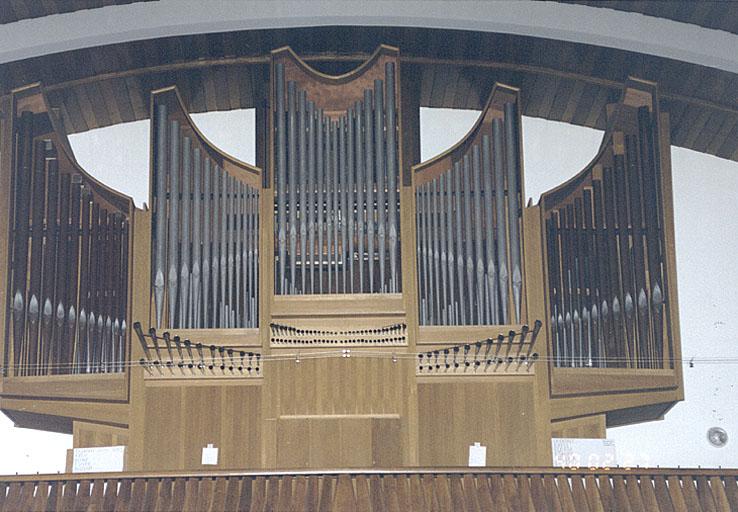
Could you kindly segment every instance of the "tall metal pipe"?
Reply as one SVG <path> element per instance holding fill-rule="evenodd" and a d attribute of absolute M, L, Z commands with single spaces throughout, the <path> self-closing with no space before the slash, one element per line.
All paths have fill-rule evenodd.
<path fill-rule="evenodd" d="M 210 157 L 205 156 L 203 164 L 204 194 L 204 208 L 202 273 L 203 277 L 203 326 L 207 328 L 214 328 L 213 317 L 210 312 L 212 307 L 214 312 L 214 303 L 211 298 L 210 292 L 211 280 L 211 269 L 213 265 L 211 254 L 211 235 L 213 232 L 213 219 L 215 204 L 212 195 L 211 185 L 213 180 Z"/>
<path fill-rule="evenodd" d="M 316 157 L 317 177 L 316 181 L 317 195 L 317 221 L 318 243 L 317 253 L 318 269 L 318 289 L 319 293 L 323 294 L 324 228 L 324 200 L 323 195 L 325 175 L 324 146 L 324 129 L 323 112 L 319 109 L 317 113 L 316 126 Z"/>
<path fill-rule="evenodd" d="M 286 236 L 286 174 L 287 170 L 286 159 L 285 109 L 284 65 L 278 62 L 275 67 L 277 126 L 277 201 L 278 216 L 276 228 L 277 232 L 277 240 L 279 251 L 279 266 L 276 275 L 276 289 L 279 294 L 286 294 L 285 288 Z"/>
<path fill-rule="evenodd" d="M 416 235 L 417 276 L 419 295 L 420 299 L 418 305 L 419 322 L 421 326 L 427 324 L 425 302 L 427 294 L 425 255 L 423 222 L 424 218 L 423 203 L 421 195 L 421 190 L 422 184 L 415 187 Z"/>
<path fill-rule="evenodd" d="M 507 259 L 507 238 L 505 218 L 506 214 L 503 151 L 503 131 L 502 122 L 499 118 L 495 118 L 492 125 L 493 133 L 493 171 L 495 178 L 495 201 L 497 226 L 497 261 L 500 309 L 500 324 L 508 324 L 508 305 L 509 275 Z"/>
<path fill-rule="evenodd" d="M 346 132 L 346 159 L 347 163 L 346 172 L 348 176 L 347 190 L 348 194 L 347 212 L 348 232 L 348 254 L 349 276 L 349 293 L 354 293 L 355 283 L 355 266 L 354 262 L 355 248 L 355 213 L 357 208 L 355 182 L 354 147 L 355 143 L 354 139 L 355 119 L 354 109 L 350 108 L 347 113 Z"/>
<path fill-rule="evenodd" d="M 234 180 L 235 186 L 235 234 L 234 238 L 235 264 L 235 294 L 234 299 L 235 325 L 232 327 L 244 327 L 243 323 L 243 303 L 241 289 L 242 267 L 245 262 L 243 241 L 245 229 L 244 218 L 244 184 L 239 180 Z"/>
<path fill-rule="evenodd" d="M 385 65 L 386 89 L 386 146 L 387 156 L 386 163 L 388 186 L 389 241 L 390 261 L 390 292 L 395 293 L 399 291 L 400 285 L 397 264 L 399 236 L 397 190 L 398 183 L 397 162 L 396 116 L 395 93 L 395 68 L 394 63 L 388 61 Z"/>
<path fill-rule="evenodd" d="M 498 324 L 497 277 L 497 271 L 495 262 L 494 241 L 493 199 L 493 191 L 492 178 L 493 174 L 491 157 L 490 138 L 486 133 L 482 140 L 482 174 L 484 183 L 485 237 L 485 250 L 487 262 L 486 275 L 487 282 L 488 308 L 488 323 L 493 324 Z"/>
<path fill-rule="evenodd" d="M 474 250 L 472 242 L 472 180 L 471 159 L 468 153 L 463 157 L 463 181 L 464 223 L 465 229 L 464 242 L 464 251 L 467 282 L 469 302 L 468 307 L 469 324 L 475 324 L 475 307 L 476 301 L 475 297 L 474 276 Z"/>
<path fill-rule="evenodd" d="M 448 288 L 447 284 L 448 278 L 448 255 L 446 249 L 446 235 L 448 223 L 446 216 L 447 214 L 445 206 L 447 193 L 445 180 L 446 174 L 444 173 L 437 178 L 439 195 L 438 201 L 439 231 L 439 247 L 441 271 L 440 301 L 441 309 L 439 316 L 442 325 L 450 325 L 449 314 L 451 310 L 448 301 Z"/>
<path fill-rule="evenodd" d="M 156 146 L 157 160 L 155 197 L 156 217 L 156 231 L 154 285 L 154 294 L 156 321 L 156 327 L 161 329 L 164 304 L 166 261 L 166 216 L 167 194 L 166 184 L 167 180 L 167 106 L 161 103 L 157 108 L 157 129 Z"/>
<path fill-rule="evenodd" d="M 315 149 L 316 137 L 315 108 L 314 104 L 311 100 L 308 104 L 308 153 L 308 162 L 307 166 L 308 178 L 308 192 L 306 208 L 308 217 L 307 221 L 308 229 L 307 259 L 309 264 L 310 286 L 310 294 L 315 293 L 315 224 L 316 202 L 315 194 L 316 180 L 316 170 Z"/>
<path fill-rule="evenodd" d="M 179 148 L 180 134 L 179 122 L 173 119 L 170 126 L 170 183 L 169 187 L 170 195 L 169 228 L 168 273 L 168 288 L 169 326 L 176 326 L 178 278 L 179 237 L 178 232 L 179 220 L 179 196 L 180 152 Z"/>
<path fill-rule="evenodd" d="M 355 103 L 355 150 L 357 203 L 356 208 L 357 212 L 356 217 L 357 223 L 359 284 L 358 289 L 359 293 L 365 292 L 364 281 L 364 266 L 365 246 L 366 208 L 364 202 L 364 188 L 366 184 L 365 161 L 363 151 L 363 139 L 362 135 L 363 123 L 363 105 L 360 101 Z"/>
<path fill-rule="evenodd" d="M 450 169 L 441 176 L 445 183 L 446 218 L 445 222 L 446 240 L 446 258 L 448 277 L 448 325 L 456 325 L 457 321 L 456 316 L 456 306 L 455 265 L 453 227 L 453 204 L 452 181 L 452 170 Z"/>
<path fill-rule="evenodd" d="M 332 184 L 333 207 L 332 211 L 333 231 L 333 241 L 334 245 L 333 250 L 334 274 L 335 278 L 335 293 L 339 293 L 339 214 L 340 210 L 339 175 L 338 123 L 335 121 L 331 121 L 330 126 L 332 152 L 331 154 Z"/>
<path fill-rule="evenodd" d="M 191 139 L 186 136 L 183 138 L 182 157 L 182 175 L 181 180 L 182 184 L 181 188 L 182 192 L 181 225 L 182 232 L 180 254 L 181 259 L 180 264 L 179 319 L 179 325 L 185 328 L 189 327 L 188 309 L 189 297 L 189 283 L 190 265 L 189 261 L 190 249 L 190 210 L 191 198 L 190 194 L 191 172 Z"/>
<path fill-rule="evenodd" d="M 461 199 L 462 189 L 461 162 L 457 161 L 454 164 L 453 178 L 454 176 L 454 189 L 455 211 L 454 219 L 456 238 L 456 252 L 455 256 L 457 271 L 457 280 L 459 288 L 459 325 L 467 325 L 467 319 L 465 303 L 469 292 L 468 288 L 463 285 L 464 281 L 464 266 L 465 260 L 463 248 L 462 225 L 462 216 Z"/>
<path fill-rule="evenodd" d="M 474 227 L 475 249 L 476 273 L 477 296 L 476 300 L 477 308 L 477 324 L 484 324 L 485 299 L 485 273 L 482 234 L 482 202 L 481 195 L 482 191 L 481 170 L 480 171 L 481 163 L 480 147 L 477 143 L 472 150 L 473 189 L 474 211 Z"/>
<path fill-rule="evenodd" d="M 438 178 L 436 177 L 430 183 L 430 207 L 429 211 L 431 219 L 431 233 L 430 233 L 432 252 L 432 274 L 433 286 L 431 290 L 433 303 L 433 315 L 434 325 L 442 325 L 441 308 L 441 295 L 440 291 L 441 285 L 441 263 L 439 243 L 439 231 L 441 227 L 439 225 L 439 207 Z"/>
<path fill-rule="evenodd" d="M 368 89 L 364 91 L 364 145 L 365 167 L 366 191 L 366 208 L 367 216 L 366 220 L 367 236 L 368 264 L 368 286 L 367 290 L 370 294 L 375 290 L 374 281 L 374 257 L 375 253 L 374 246 L 375 221 L 374 206 L 374 187 L 375 183 L 374 160 L 374 139 L 372 127 L 373 115 L 373 106 L 372 91 Z"/>
<path fill-rule="evenodd" d="M 227 327 L 228 321 L 228 315 L 226 311 L 228 292 L 227 280 L 228 274 L 228 199 L 229 193 L 228 180 L 229 176 L 226 172 L 218 167 L 216 167 L 219 176 L 220 186 L 220 206 L 219 210 L 221 215 L 221 225 L 219 243 L 220 256 L 219 260 L 220 280 L 219 278 L 220 291 L 219 320 L 221 329 Z"/>
<path fill-rule="evenodd" d="M 339 164 L 340 202 L 340 209 L 341 257 L 342 292 L 346 294 L 348 290 L 347 286 L 348 268 L 350 264 L 348 257 L 347 239 L 348 233 L 348 174 L 346 152 L 346 117 L 342 116 L 339 120 L 338 130 Z"/>
<path fill-rule="evenodd" d="M 334 206 L 333 199 L 333 188 L 335 185 L 333 178 L 333 153 L 332 120 L 326 117 L 324 126 L 325 134 L 325 151 L 324 155 L 325 161 L 325 182 L 326 204 L 325 214 L 326 218 L 326 235 L 327 271 L 327 293 L 333 293 L 333 246 L 334 242 L 333 233 Z"/>
<path fill-rule="evenodd" d="M 385 176 L 384 118 L 384 85 L 382 80 L 374 80 L 374 144 L 376 172 L 377 200 L 377 237 L 379 268 L 379 292 L 386 292 L 385 268 L 386 258 L 385 259 L 386 235 Z"/>
<path fill-rule="evenodd" d="M 306 294 L 306 265 L 307 261 L 306 257 L 307 243 L 307 220 L 306 216 L 308 207 L 307 202 L 308 185 L 307 178 L 308 171 L 307 166 L 307 107 L 306 92 L 301 90 L 299 96 L 299 134 L 298 138 L 299 152 L 299 171 L 300 183 L 299 200 L 300 234 L 300 267 L 301 285 L 299 293 Z M 295 201 L 292 202 L 293 206 L 297 209 Z"/>
<path fill-rule="evenodd" d="M 200 328 L 201 324 L 201 251 L 202 229 L 202 214 L 201 210 L 202 202 L 202 156 L 199 148 L 195 148 L 193 153 L 194 163 L 193 228 L 192 265 L 192 316 L 191 327 L 196 328 Z"/>
<path fill-rule="evenodd" d="M 296 85 L 294 81 L 288 81 L 288 150 L 289 174 L 288 178 L 289 184 L 289 249 L 290 271 L 288 289 L 287 293 L 294 294 L 296 290 L 296 268 L 297 246 L 297 220 L 296 216 L 298 204 L 297 196 L 298 168 L 296 112 L 297 104 L 297 96 Z"/>
<path fill-rule="evenodd" d="M 515 315 L 512 322 L 518 322 L 521 314 L 522 288 L 522 265 L 520 247 L 520 220 L 520 207 L 518 187 L 519 161 L 519 153 L 517 111 L 516 103 L 509 102 L 504 104 L 505 122 L 505 131 L 508 196 L 508 214 L 510 249 L 510 262 L 512 274 L 512 286 L 514 309 Z"/>
<path fill-rule="evenodd" d="M 228 269 L 227 276 L 227 298 L 226 302 L 229 308 L 228 325 L 226 326 L 233 329 L 235 320 L 235 302 L 234 298 L 235 278 L 235 242 L 236 220 L 235 209 L 236 201 L 236 181 L 230 174 L 226 174 L 227 178 L 228 202 L 227 251 L 228 255 L 227 260 L 227 265 Z"/>

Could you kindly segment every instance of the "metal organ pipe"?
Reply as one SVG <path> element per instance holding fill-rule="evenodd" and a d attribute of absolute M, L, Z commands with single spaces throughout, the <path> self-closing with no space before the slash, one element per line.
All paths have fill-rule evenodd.
<path fill-rule="evenodd" d="M 385 214 L 385 167 L 384 162 L 385 158 L 384 145 L 384 99 L 383 95 L 384 89 L 382 80 L 374 80 L 374 141 L 377 189 L 377 238 L 379 270 L 379 281 L 378 292 L 385 292 L 385 255 L 386 237 Z"/>
<path fill-rule="evenodd" d="M 286 191 L 286 147 L 285 124 L 284 85 L 284 65 L 279 63 L 275 65 L 276 81 L 276 102 L 277 118 L 276 122 L 277 140 L 277 203 L 278 216 L 276 226 L 277 234 L 276 238 L 279 250 L 279 263 L 278 272 L 275 272 L 277 281 L 276 289 L 282 293 L 286 293 L 285 286 L 286 280 L 285 275 L 286 247 L 286 201 L 285 197 Z"/>
<path fill-rule="evenodd" d="M 173 325 L 176 320 L 177 301 L 178 267 L 178 259 L 179 249 L 178 245 L 179 203 L 179 162 L 180 154 L 179 149 L 180 133 L 179 122 L 175 120 L 171 121 L 170 138 L 170 177 L 169 190 L 170 194 L 169 227 L 168 272 L 168 293 L 169 315 L 169 323 Z"/>
<path fill-rule="evenodd" d="M 495 198 L 497 229 L 497 247 L 498 277 L 501 311 L 500 323 L 505 325 L 508 321 L 508 282 L 507 247 L 507 236 L 505 222 L 506 214 L 504 173 L 503 164 L 503 140 L 502 122 L 499 118 L 495 118 L 492 123 L 493 145 L 493 172 L 495 179 Z"/>
<path fill-rule="evenodd" d="M 399 233 L 398 220 L 398 212 L 397 189 L 398 185 L 397 154 L 395 88 L 395 67 L 393 62 L 385 63 L 386 87 L 386 149 L 387 153 L 386 164 L 388 183 L 389 242 L 390 260 L 390 293 L 396 293 L 399 289 L 399 279 L 397 262 Z"/>
<path fill-rule="evenodd" d="M 166 196 L 167 130 L 167 106 L 162 104 L 157 106 L 156 151 L 157 156 L 156 187 L 157 192 L 156 201 L 156 236 L 154 274 L 154 294 L 156 321 L 157 328 L 161 328 L 162 322 L 164 302 L 166 262 L 166 219 L 167 213 L 166 208 L 167 200 Z"/>
<path fill-rule="evenodd" d="M 504 105 L 505 132 L 508 198 L 508 229 L 510 245 L 510 258 L 514 312 L 513 322 L 519 322 L 521 313 L 522 273 L 522 266 L 520 252 L 519 227 L 519 212 L 520 208 L 518 190 L 518 182 L 519 168 L 518 153 L 519 149 L 518 144 L 517 108 L 514 103 L 509 102 Z"/>
<path fill-rule="evenodd" d="M 366 189 L 366 217 L 367 239 L 368 263 L 368 285 L 367 292 L 372 293 L 375 288 L 374 272 L 375 260 L 375 222 L 376 224 L 374 190 L 376 181 L 376 177 L 374 165 L 374 154 L 373 150 L 374 140 L 374 136 L 372 126 L 374 118 L 373 113 L 373 96 L 371 90 L 364 90 L 364 142 L 365 169 Z"/>
<path fill-rule="evenodd" d="M 485 251 L 487 259 L 486 279 L 487 281 L 486 287 L 488 312 L 487 322 L 491 324 L 498 324 L 498 308 L 497 276 L 494 247 L 493 193 L 492 176 L 493 176 L 489 135 L 485 134 L 482 140 L 482 172 L 484 184 L 484 189 L 485 199 L 484 203 L 485 217 Z"/>
<path fill-rule="evenodd" d="M 298 142 L 299 150 L 299 163 L 300 181 L 299 202 L 300 234 L 300 271 L 301 281 L 300 294 L 306 293 L 306 270 L 307 230 L 307 195 L 308 191 L 307 154 L 307 103 L 305 91 L 300 91 L 299 96 L 299 120 L 298 124 L 299 130 Z M 293 197 L 291 206 L 294 207 L 296 203 Z"/>
<path fill-rule="evenodd" d="M 308 238 L 307 249 L 307 259 L 309 266 L 310 284 L 309 293 L 315 293 L 315 232 L 316 196 L 315 192 L 316 182 L 316 168 L 315 151 L 316 135 L 315 108 L 314 104 L 311 100 L 308 104 L 307 120 L 308 142 L 307 159 L 308 157 L 307 170 L 308 174 L 307 179 L 307 201 L 306 205 L 307 213 Z"/>
<path fill-rule="evenodd" d="M 189 265 L 190 239 L 190 206 L 191 202 L 190 193 L 191 155 L 191 141 L 189 137 L 184 137 L 182 148 L 182 174 L 181 178 L 182 186 L 181 188 L 182 192 L 181 227 L 182 231 L 180 251 L 179 314 L 179 324 L 186 328 L 189 327 L 188 309 L 189 293 L 189 275 L 190 269 Z"/>
<path fill-rule="evenodd" d="M 202 195 L 201 185 L 202 179 L 202 160 L 201 153 L 199 148 L 195 148 L 193 152 L 194 167 L 193 208 L 193 234 L 192 257 L 191 289 L 190 312 L 190 326 L 194 328 L 199 328 L 201 324 L 201 253 L 202 227 L 201 217 Z"/>

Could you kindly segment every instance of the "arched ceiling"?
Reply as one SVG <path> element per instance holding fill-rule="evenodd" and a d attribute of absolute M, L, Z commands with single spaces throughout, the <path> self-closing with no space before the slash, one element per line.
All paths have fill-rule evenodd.
<path fill-rule="evenodd" d="M 607 8 L 629 12 L 635 12 L 709 28 L 738 33 L 738 9 L 726 9 L 726 0 L 642 0 L 638 1 L 628 0 L 555 0 L 567 3 L 575 3 L 601 8 Z M 3 8 L 0 12 L 0 25 L 21 20 L 41 17 L 50 15 L 104 7 L 112 5 L 120 5 L 141 2 L 150 2 L 159 0 L 69 0 L 65 1 L 49 0 L 4 0 Z"/>
<path fill-rule="evenodd" d="M 302 57 L 329 73 L 340 73 L 362 62 L 381 42 L 400 47 L 404 73 L 412 73 L 419 82 L 422 106 L 480 109 L 494 80 L 522 88 L 524 114 L 596 128 L 604 128 L 604 105 L 617 99 L 623 82 L 631 75 L 659 82 L 663 109 L 672 115 L 672 143 L 738 161 L 738 75 L 729 71 L 618 49 L 535 37 L 478 31 L 442 30 L 423 28 L 331 26 L 287 29 L 235 31 L 160 38 L 79 49 L 0 65 L 0 95 L 30 82 L 41 81 L 48 87 L 51 100 L 62 112 L 70 133 L 147 117 L 149 90 L 174 84 L 180 88 L 191 112 L 253 107 L 258 88 L 262 86 L 270 49 L 290 44 Z M 75 5 L 92 7 L 137 0 L 79 0 Z M 13 9 L 28 2 L 9 0 Z M 672 9 L 671 16 L 684 16 L 684 12 Z M 691 10 L 693 17 L 703 11 Z"/>

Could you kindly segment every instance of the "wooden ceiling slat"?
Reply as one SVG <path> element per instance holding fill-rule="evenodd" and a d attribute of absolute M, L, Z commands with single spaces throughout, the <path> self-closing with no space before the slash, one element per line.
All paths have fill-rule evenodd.
<path fill-rule="evenodd" d="M 237 71 L 234 67 L 223 68 L 228 88 L 229 109 L 237 109 L 241 108 L 240 95 L 239 78 L 237 75 Z"/>
<path fill-rule="evenodd" d="M 76 94 L 74 89 L 68 89 L 64 91 L 63 100 L 67 113 L 68 112 L 71 123 L 70 132 L 76 132 L 85 131 L 90 128 L 82 115 L 82 108 L 81 108 Z"/>
<path fill-rule="evenodd" d="M 596 94 L 588 115 L 584 122 L 584 126 L 593 127 L 598 125 L 597 121 L 601 119 L 605 114 L 605 107 L 609 99 L 609 92 L 605 89 L 600 89 Z"/>
<path fill-rule="evenodd" d="M 724 124 L 727 117 L 723 112 L 712 110 L 707 110 L 708 113 L 707 120 L 702 128 L 693 137 L 691 147 L 697 151 L 704 152 L 712 140 L 717 137 Z M 689 139 L 693 136 L 689 134 L 687 138 Z"/>
<path fill-rule="evenodd" d="M 738 123 L 736 123 L 732 129 L 726 137 L 723 143 L 716 152 L 715 154 L 720 157 L 728 159 L 734 159 L 733 155 L 734 151 L 738 148 Z"/>
<path fill-rule="evenodd" d="M 134 77 L 124 79 L 128 92 L 128 96 L 134 111 L 136 119 L 148 118 L 149 110 L 148 93 L 145 97 L 139 79 Z"/>
<path fill-rule="evenodd" d="M 552 118 L 551 114 L 554 105 L 558 105 L 555 101 L 565 104 L 565 98 L 567 94 L 566 85 L 562 80 L 553 77 L 549 79 L 550 87 L 549 93 L 544 95 L 539 111 L 539 116 L 546 119 Z M 564 98 L 561 97 L 563 94 Z"/>
<path fill-rule="evenodd" d="M 568 101 L 560 119 L 563 122 L 570 123 L 574 116 L 574 114 L 584 92 L 585 84 L 580 81 L 576 81 L 573 85 L 572 89 L 569 95 Z"/>
<path fill-rule="evenodd" d="M 103 81 L 98 83 L 98 88 L 104 99 L 104 105 L 107 109 L 109 114 L 111 124 L 117 124 L 123 122 L 123 118 L 119 106 L 119 100 L 113 89 L 110 81 Z M 95 102 L 96 104 L 101 102 Z"/>
<path fill-rule="evenodd" d="M 190 75 L 189 79 L 191 96 L 190 97 L 190 104 L 188 105 L 188 109 L 195 112 L 200 112 L 208 110 L 205 99 L 205 90 L 201 72 L 198 70 L 194 70 Z"/>
<path fill-rule="evenodd" d="M 102 95 L 98 83 L 94 83 L 90 84 L 87 84 L 78 88 L 83 97 L 83 101 L 89 104 L 87 108 L 91 108 L 94 119 L 94 124 L 98 126 L 106 126 L 112 124 L 112 117 L 109 112 L 109 107 L 106 101 L 96 101 L 103 96 Z"/>
<path fill-rule="evenodd" d="M 715 119 L 713 119 L 713 115 L 715 112 L 705 109 L 701 109 L 699 114 L 686 133 L 684 139 L 684 145 L 688 147 L 696 147 L 696 143 L 697 139 L 704 135 L 703 139 L 716 133 L 718 128 Z"/>
<path fill-rule="evenodd" d="M 215 67 L 212 74 L 208 74 L 208 78 L 206 78 L 206 91 L 208 95 L 215 98 L 215 109 L 210 108 L 210 104 L 208 104 L 208 110 L 228 110 L 232 108 L 230 104 L 230 97 L 228 85 L 227 71 L 223 66 Z M 212 90 L 207 89 L 207 84 L 212 82 Z M 217 91 L 215 90 L 222 91 L 222 93 L 215 92 Z"/>
<path fill-rule="evenodd" d="M 738 128 L 738 118 L 726 115 L 725 115 L 721 126 L 718 132 L 708 143 L 705 149 L 706 152 L 710 154 L 717 155 L 721 146 L 723 145 L 726 139 L 733 130 Z"/>
<path fill-rule="evenodd" d="M 135 121 L 136 117 L 127 86 L 124 79 L 117 79 L 109 81 L 110 86 L 116 99 L 117 99 L 118 109 L 123 122 Z"/>
<path fill-rule="evenodd" d="M 436 66 L 423 66 L 418 73 L 420 76 L 416 78 L 420 80 L 420 104 L 426 106 L 431 104 L 433 82 L 435 82 Z M 408 67 L 405 65 L 402 72 Z M 416 66 L 414 69 L 418 69 Z"/>

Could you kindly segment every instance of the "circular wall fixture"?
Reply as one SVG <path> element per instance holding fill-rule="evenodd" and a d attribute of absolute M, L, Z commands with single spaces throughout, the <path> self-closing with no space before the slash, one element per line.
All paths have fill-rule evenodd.
<path fill-rule="evenodd" d="M 721 448 L 727 444 L 728 440 L 728 435 L 726 431 L 722 428 L 718 427 L 713 427 L 708 430 L 707 434 L 707 438 L 710 444 L 716 447 Z"/>

